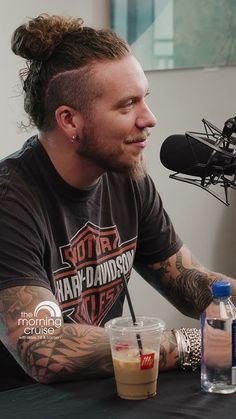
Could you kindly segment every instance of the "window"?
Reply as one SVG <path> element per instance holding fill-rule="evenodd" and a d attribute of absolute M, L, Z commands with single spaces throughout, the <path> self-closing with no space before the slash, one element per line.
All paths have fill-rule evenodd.
<path fill-rule="evenodd" d="M 145 70 L 206 67 L 230 66 L 236 64 L 236 0 L 111 0 L 111 28 L 127 40 Z"/>

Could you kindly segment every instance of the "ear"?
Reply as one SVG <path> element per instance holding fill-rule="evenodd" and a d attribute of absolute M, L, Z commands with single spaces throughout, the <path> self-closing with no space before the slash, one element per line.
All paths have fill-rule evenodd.
<path fill-rule="evenodd" d="M 59 128 L 61 128 L 61 129 L 68 138 L 73 138 L 73 136 L 79 136 L 81 132 L 83 125 L 83 118 L 81 113 L 73 108 L 65 105 L 61 105 L 63 106 L 58 107 L 55 113 L 55 117 Z"/>

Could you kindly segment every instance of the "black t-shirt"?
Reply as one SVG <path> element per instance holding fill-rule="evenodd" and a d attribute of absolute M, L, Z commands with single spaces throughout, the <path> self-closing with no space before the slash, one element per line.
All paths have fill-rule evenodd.
<path fill-rule="evenodd" d="M 56 297 L 66 322 L 86 323 L 101 326 L 109 319 L 121 315 L 124 299 L 122 280 L 123 275 L 129 280 L 132 268 L 136 263 L 146 264 L 164 260 L 178 251 L 182 244 L 175 231 L 152 181 L 148 175 L 143 179 L 137 182 L 131 179 L 127 175 L 108 172 L 103 175 L 95 186 L 81 190 L 72 187 L 63 180 L 55 169 L 43 147 L 36 137 L 32 137 L 26 142 L 21 150 L 1 161 L 0 170 L 0 289 L 22 285 L 32 285 L 45 287 L 51 290 Z"/>

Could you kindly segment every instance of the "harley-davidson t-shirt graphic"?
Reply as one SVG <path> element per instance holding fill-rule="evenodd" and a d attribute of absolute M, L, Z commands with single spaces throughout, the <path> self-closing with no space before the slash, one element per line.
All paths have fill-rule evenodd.
<path fill-rule="evenodd" d="M 60 247 L 61 268 L 54 272 L 54 280 L 56 291 L 56 296 L 62 310 L 64 318 L 71 322 L 99 325 L 119 297 L 123 289 L 122 280 L 123 275 L 128 280 L 131 272 L 136 245 L 136 237 L 123 243 L 120 242 L 120 237 L 116 226 L 102 228 L 88 222 L 75 234 L 68 244 Z"/>

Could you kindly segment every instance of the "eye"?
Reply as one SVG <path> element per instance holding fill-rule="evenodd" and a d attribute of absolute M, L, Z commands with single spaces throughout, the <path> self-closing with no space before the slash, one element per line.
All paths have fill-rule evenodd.
<path fill-rule="evenodd" d="M 129 106 L 133 104 L 134 102 L 134 98 L 130 99 L 127 103 L 127 106 Z"/>
<path fill-rule="evenodd" d="M 137 97 L 127 97 L 127 98 L 117 103 L 116 109 L 119 109 L 122 113 L 126 113 L 133 109 L 133 108 L 139 100 L 139 98 Z"/>
<path fill-rule="evenodd" d="M 128 106 L 128 108 L 133 106 L 135 103 L 136 102 L 134 98 L 131 98 L 125 102 L 123 106 L 123 108 L 127 108 Z"/>

